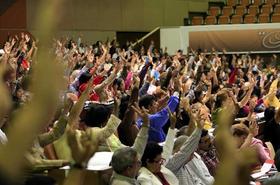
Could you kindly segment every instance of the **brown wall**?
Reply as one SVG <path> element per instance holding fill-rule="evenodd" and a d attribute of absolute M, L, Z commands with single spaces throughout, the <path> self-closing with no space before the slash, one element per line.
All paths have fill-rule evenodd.
<path fill-rule="evenodd" d="M 208 0 L 67 0 L 64 9 L 63 7 L 64 15 L 60 26 L 60 30 L 57 34 L 59 37 L 60 35 L 76 38 L 80 35 L 83 35 L 84 40 L 94 42 L 98 40 L 104 40 L 115 37 L 117 31 L 134 32 L 148 32 L 159 26 L 182 26 L 184 18 L 188 16 L 188 11 L 206 11 L 208 6 Z M 36 36 L 35 18 L 37 17 L 38 6 L 41 1 L 47 1 L 45 0 L 17 0 L 17 2 L 10 7 L 4 15 L 0 17 L 0 43 L 6 37 L 8 33 L 15 33 L 26 29 Z"/>
<path fill-rule="evenodd" d="M 4 42 L 7 38 L 8 35 L 12 35 L 20 33 L 22 31 L 26 31 L 27 26 L 26 11 L 26 0 L 18 0 L 13 4 L 1 15 L 0 16 L 0 48 L 2 47 Z"/>
<path fill-rule="evenodd" d="M 84 35 L 84 40 L 88 40 L 94 42 L 98 40 L 106 40 L 107 37 L 112 38 L 115 36 L 117 31 L 126 32 L 148 32 L 159 26 L 183 26 L 184 18 L 188 16 L 188 11 L 206 11 L 208 3 L 208 0 L 67 0 L 63 10 L 65 10 L 62 23 L 60 25 L 60 30 L 58 35 L 63 35 L 74 38 L 81 34 Z M 38 3 L 45 0 L 27 0 L 27 26 L 30 31 L 36 35 L 36 28 L 34 19 L 36 16 Z"/>

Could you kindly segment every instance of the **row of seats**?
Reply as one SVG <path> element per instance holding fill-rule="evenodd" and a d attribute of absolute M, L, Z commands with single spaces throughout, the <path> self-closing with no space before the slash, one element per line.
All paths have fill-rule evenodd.
<path fill-rule="evenodd" d="M 224 24 L 241 24 L 246 23 L 244 24 L 257 23 L 271 23 L 269 22 L 275 23 L 279 23 L 280 21 L 280 13 L 275 13 L 270 16 L 269 14 L 259 14 L 258 16 L 247 14 L 243 16 L 241 15 L 237 15 L 227 16 L 223 15 L 218 17 L 214 16 L 207 16 L 205 19 L 201 16 L 194 16 L 192 19 L 192 25 L 202 25 L 207 24 L 205 25 Z"/>
<path fill-rule="evenodd" d="M 208 13 L 208 15 L 215 16 L 221 15 L 228 16 L 235 14 L 238 15 L 246 15 L 244 14 L 256 15 L 260 13 L 266 14 L 275 13 L 280 13 L 280 4 L 275 4 L 274 6 L 270 4 L 264 4 L 260 6 L 252 4 L 253 5 L 251 5 L 247 7 L 243 5 L 239 5 L 235 7 L 229 6 L 224 6 L 221 10 L 220 7 L 210 7 Z"/>
<path fill-rule="evenodd" d="M 269 4 L 273 5 L 277 3 L 280 3 L 280 1 L 278 0 L 227 0 L 227 6 L 232 6 L 241 5 L 245 6 L 252 5 L 258 5 L 258 6 L 262 4 Z"/>

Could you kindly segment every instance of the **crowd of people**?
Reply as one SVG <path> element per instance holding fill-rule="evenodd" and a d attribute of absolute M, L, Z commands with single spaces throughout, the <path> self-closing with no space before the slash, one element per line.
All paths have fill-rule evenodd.
<path fill-rule="evenodd" d="M 44 169 L 69 165 L 73 168 L 84 169 L 95 152 L 108 151 L 113 153 L 111 162 L 112 172 L 110 179 L 106 183 L 114 185 L 139 184 L 148 185 L 210 185 L 215 183 L 219 168 L 223 161 L 224 147 L 220 147 L 216 140 L 218 136 L 221 125 L 228 125 L 227 129 L 233 139 L 235 153 L 251 148 L 254 152 L 255 158 L 248 166 L 250 173 L 260 169 L 265 162 L 272 159 L 276 168 L 280 171 L 280 100 L 280 71 L 277 55 L 272 55 L 269 62 L 264 62 L 263 58 L 257 55 L 227 54 L 225 48 L 220 55 L 214 48 L 210 51 L 188 49 L 188 53 L 183 54 L 182 50 L 178 50 L 175 54 L 155 48 L 153 40 L 147 48 L 143 46 L 134 47 L 129 43 L 121 47 L 117 40 L 103 42 L 99 41 L 91 45 L 84 44 L 82 38 L 74 39 L 61 38 L 53 40 L 53 46 L 47 51 L 55 56 L 55 61 L 63 65 L 64 69 L 63 77 L 67 84 L 67 89 L 61 89 L 60 97 L 60 105 L 57 109 L 55 115 L 49 119 L 49 123 L 35 139 L 31 148 L 25 152 L 26 166 L 29 170 L 28 177 L 24 180 L 25 184 L 30 184 L 43 179 L 46 184 L 55 184 L 54 179 L 32 173 Z M 9 37 L 3 48 L 3 53 L 0 60 L 5 91 L 9 92 L 12 102 L 12 108 L 4 114 L 1 124 L 0 137 L 1 145 L 5 145 L 9 140 L 5 133 L 14 115 L 32 101 L 34 95 L 29 89 L 33 72 L 36 68 L 38 47 L 40 43 L 27 34 L 23 33 L 19 36 Z M 259 133 L 259 113 L 264 113 L 263 133 Z M 223 113 L 231 119 L 226 120 L 219 119 Z"/>

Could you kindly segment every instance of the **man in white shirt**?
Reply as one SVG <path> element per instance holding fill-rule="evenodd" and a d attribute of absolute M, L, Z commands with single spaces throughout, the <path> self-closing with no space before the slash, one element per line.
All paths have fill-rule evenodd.
<path fill-rule="evenodd" d="M 199 137 L 201 132 L 199 132 L 196 130 L 192 135 L 190 138 L 187 136 L 180 136 L 175 142 L 173 152 L 176 153 L 181 153 L 180 155 L 186 156 L 184 160 L 180 160 L 183 162 L 178 162 L 165 166 L 170 168 L 177 177 L 179 179 L 180 185 L 210 185 L 214 183 L 214 179 L 209 172 L 206 166 L 200 156 L 195 152 L 194 151 L 197 147 L 198 142 L 200 137 Z M 192 153 L 188 159 L 187 158 L 189 152 L 193 152 Z M 194 140 L 191 142 L 189 141 Z M 196 139 L 193 138 L 198 138 Z"/>

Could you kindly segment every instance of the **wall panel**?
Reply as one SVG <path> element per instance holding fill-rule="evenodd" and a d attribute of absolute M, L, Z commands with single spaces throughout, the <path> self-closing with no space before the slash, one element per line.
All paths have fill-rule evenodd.
<path fill-rule="evenodd" d="M 61 31 L 72 32 L 100 32 L 133 31 L 150 31 L 159 26 L 182 26 L 184 18 L 188 16 L 188 11 L 198 10 L 200 6 L 207 7 L 208 1 L 206 0 L 80 0 L 82 1 L 74 0 L 67 0 L 64 8 L 65 12 L 59 28 Z M 43 0 L 27 0 L 27 26 L 30 31 L 34 32 L 36 29 L 34 22 L 36 15 L 38 3 Z M 91 34 L 93 35 L 92 39 L 96 41 L 95 34 Z"/>
<path fill-rule="evenodd" d="M 27 28 L 26 21 L 26 1 L 24 0 L 18 0 L 8 8 L 0 17 L 0 45 L 3 45 L 4 41 L 7 39 L 7 35 L 13 35 L 21 32 L 22 31 L 26 31 L 26 26 Z"/>

